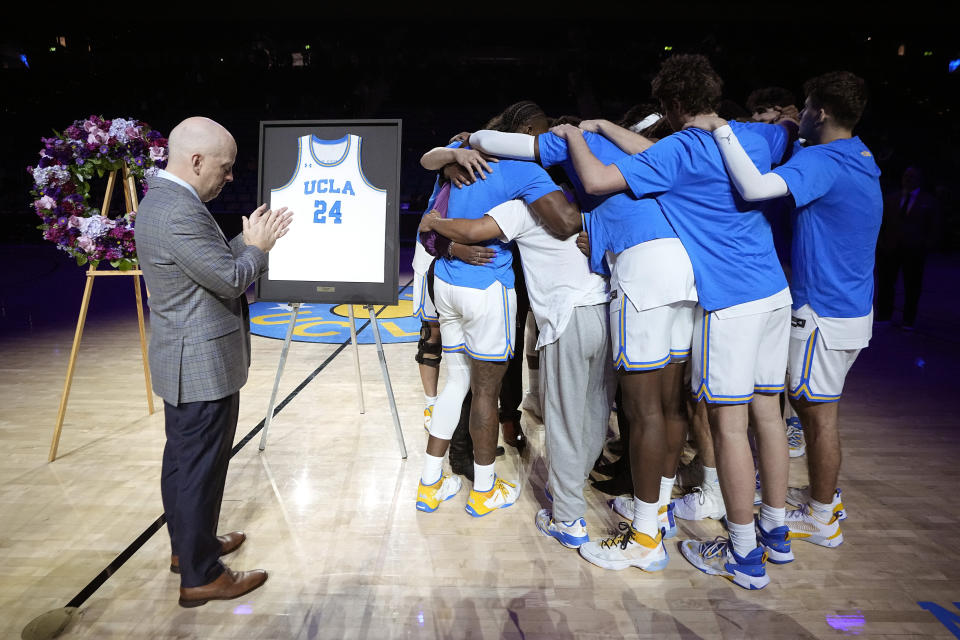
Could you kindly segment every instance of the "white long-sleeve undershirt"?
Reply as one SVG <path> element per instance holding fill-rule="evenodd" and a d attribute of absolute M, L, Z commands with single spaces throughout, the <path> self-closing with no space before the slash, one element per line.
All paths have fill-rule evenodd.
<path fill-rule="evenodd" d="M 470 135 L 470 144 L 474 149 L 478 149 L 491 155 L 506 158 L 522 160 L 535 160 L 534 141 L 534 136 L 518 133 L 503 132 L 491 130 L 479 130 Z"/>
<path fill-rule="evenodd" d="M 788 186 L 781 176 L 772 172 L 761 174 L 741 145 L 733 131 L 729 125 L 725 125 L 713 131 L 713 136 L 718 146 L 731 179 L 741 196 L 748 201 L 761 201 L 784 196 L 790 193 Z"/>

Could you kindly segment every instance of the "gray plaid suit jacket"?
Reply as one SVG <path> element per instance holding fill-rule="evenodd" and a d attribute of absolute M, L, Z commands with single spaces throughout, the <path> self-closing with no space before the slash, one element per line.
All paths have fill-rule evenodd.
<path fill-rule="evenodd" d="M 206 207 L 184 186 L 156 176 L 149 181 L 149 190 L 140 205 L 135 224 L 135 235 L 138 257 L 150 295 L 149 300 L 151 333 L 149 351 L 150 368 L 155 392 L 171 404 L 220 399 L 238 391 L 246 381 L 250 358 L 249 315 L 245 293 L 250 284 L 266 270 L 267 255 L 255 247 L 245 245 L 239 235 L 229 243 Z"/>

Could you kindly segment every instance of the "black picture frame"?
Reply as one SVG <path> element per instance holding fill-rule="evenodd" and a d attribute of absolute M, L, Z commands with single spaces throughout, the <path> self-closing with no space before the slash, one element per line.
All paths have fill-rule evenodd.
<path fill-rule="evenodd" d="M 297 159 L 290 150 L 298 148 L 296 139 L 311 134 L 326 140 L 338 139 L 350 134 L 360 136 L 362 141 L 360 162 L 364 176 L 375 186 L 386 190 L 385 235 L 383 239 L 384 275 L 382 282 L 356 282 L 289 280 L 270 280 L 268 272 L 256 281 L 255 296 L 257 301 L 289 303 L 342 303 L 384 305 L 395 305 L 398 301 L 400 164 L 402 124 L 401 119 L 307 120 L 261 121 L 258 172 L 258 202 L 270 203 L 271 189 L 284 185 L 296 171 Z M 380 250 L 379 239 L 371 238 L 369 242 L 355 248 L 356 259 L 360 260 L 371 252 Z"/>

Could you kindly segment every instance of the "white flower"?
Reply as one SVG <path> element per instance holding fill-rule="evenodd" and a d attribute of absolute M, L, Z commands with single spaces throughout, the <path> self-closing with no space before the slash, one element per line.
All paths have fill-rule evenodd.
<path fill-rule="evenodd" d="M 124 144 L 130 141 L 126 131 L 128 127 L 133 127 L 136 125 L 136 121 L 127 120 L 120 118 L 116 118 L 111 121 L 111 125 L 108 132 L 110 137 L 115 139 Z"/>
<path fill-rule="evenodd" d="M 33 169 L 33 176 L 37 187 L 42 188 L 48 186 L 57 186 L 67 182 L 70 178 L 70 174 L 68 170 L 60 166 L 52 166 L 50 167 Z"/>

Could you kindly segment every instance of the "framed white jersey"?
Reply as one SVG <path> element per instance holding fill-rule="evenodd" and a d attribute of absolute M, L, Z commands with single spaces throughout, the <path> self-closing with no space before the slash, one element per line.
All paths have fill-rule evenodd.
<path fill-rule="evenodd" d="M 397 302 L 400 120 L 374 121 L 303 121 L 261 122 L 260 175 L 259 186 L 260 202 L 268 203 L 271 209 L 286 207 L 294 213 L 290 228 L 268 254 L 268 272 L 257 282 L 257 299 L 282 302 L 314 302 L 393 303 Z"/>

